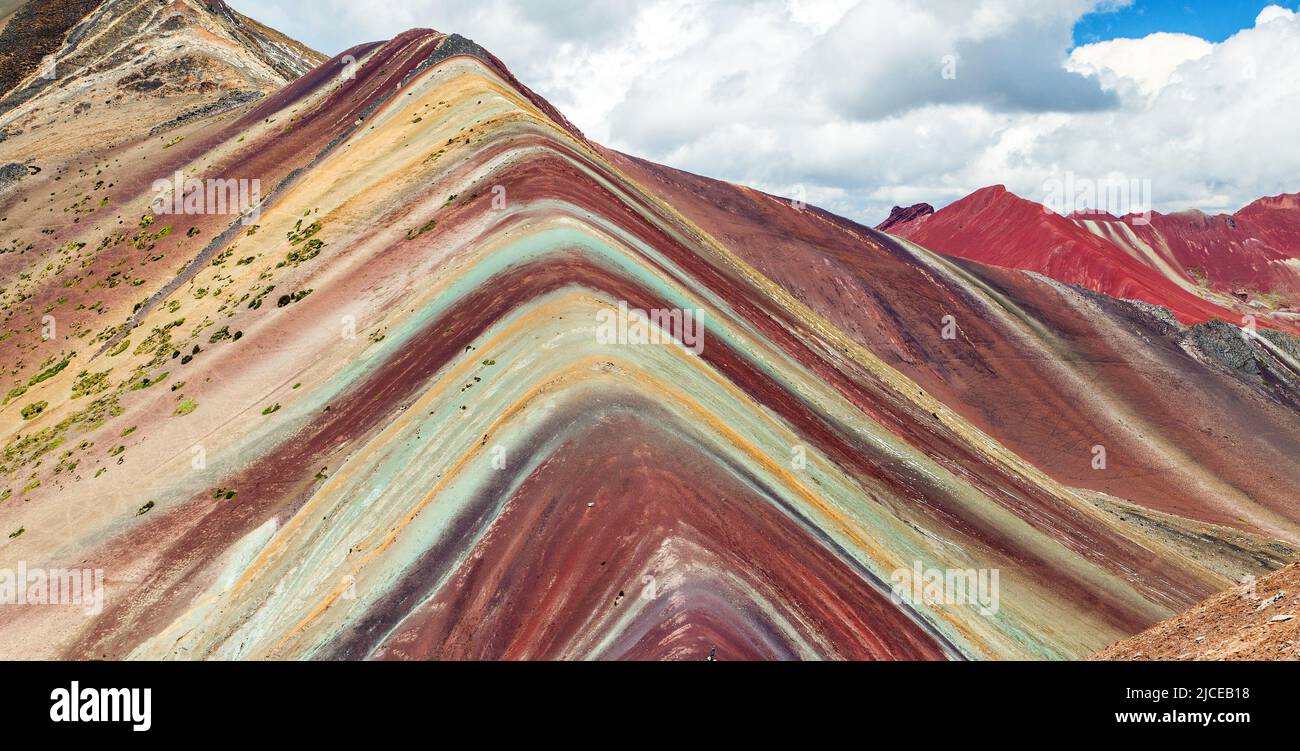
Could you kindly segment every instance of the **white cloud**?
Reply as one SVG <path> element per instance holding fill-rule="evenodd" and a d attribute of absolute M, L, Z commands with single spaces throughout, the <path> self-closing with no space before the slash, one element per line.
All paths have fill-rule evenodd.
<path fill-rule="evenodd" d="M 482 0 L 472 3 L 438 0 L 232 0 L 238 9 L 330 53 L 365 39 L 386 38 L 415 25 L 468 35 L 500 56 L 521 79 L 549 99 L 591 137 L 607 145 L 677 167 L 788 194 L 801 185 L 812 202 L 863 221 L 877 222 L 893 204 L 924 200 L 941 205 L 987 184 L 1001 183 L 1028 197 L 1041 197 L 1044 182 L 1066 170 L 1099 179 L 1110 174 L 1150 180 L 1157 209 L 1231 210 L 1261 195 L 1300 190 L 1300 140 L 1294 136 L 1300 100 L 1300 15 L 1277 5 L 1261 10 L 1255 25 L 1219 44 L 1176 33 L 1090 44 L 1070 51 L 1072 26 L 1088 10 L 1126 4 L 1127 0 Z M 945 63 L 955 61 L 956 78 L 944 77 Z"/>
<path fill-rule="evenodd" d="M 1149 97 L 1163 89 L 1179 65 L 1205 56 L 1213 50 L 1214 44 L 1195 36 L 1161 32 L 1139 39 L 1118 39 L 1082 46 L 1071 52 L 1066 68 L 1080 73 L 1097 76 L 1105 88 L 1118 89 L 1126 85 L 1134 85 L 1138 93 Z"/>
<path fill-rule="evenodd" d="M 1257 16 L 1255 22 L 1256 26 L 1262 25 L 1276 19 L 1289 19 L 1295 16 L 1294 12 L 1286 8 L 1276 5 L 1270 5 L 1261 10 Z"/>

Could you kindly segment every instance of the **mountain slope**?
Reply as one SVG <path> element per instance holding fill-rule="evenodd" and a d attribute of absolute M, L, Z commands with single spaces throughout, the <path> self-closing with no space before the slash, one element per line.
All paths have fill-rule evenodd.
<path fill-rule="evenodd" d="M 1293 426 L 1300 399 L 1294 340 L 1271 332 L 1248 342 L 1232 327 L 1183 327 L 1166 314 L 1019 272 L 940 256 L 815 209 L 800 213 L 770 196 L 637 161 L 628 162 L 641 182 L 651 182 L 671 203 L 848 336 L 979 428 L 1058 480 L 1209 522 L 1241 525 L 1266 534 L 1294 539 L 1295 495 L 1300 486 L 1292 457 L 1297 445 Z M 1095 445 L 1106 448 L 1106 469 L 1094 469 Z"/>
<path fill-rule="evenodd" d="M 1110 646 L 1090 658 L 1097 660 L 1136 660 L 1157 661 L 1180 660 L 1300 660 L 1300 594 L 1300 565 L 1294 564 L 1258 580 L 1249 580 L 1135 636 Z"/>
<path fill-rule="evenodd" d="M 462 37 L 418 29 L 327 62 L 254 105 L 177 127 L 184 140 L 107 142 L 52 164 L 0 196 L 4 321 L 0 347 L 14 383 L 0 415 L 3 436 L 0 565 L 103 567 L 109 584 L 103 613 L 35 606 L 0 609 L 0 655 L 111 658 L 705 658 L 1066 658 L 1083 656 L 1159 621 L 1283 557 L 1257 557 L 1260 546 L 1135 523 L 1073 484 L 1262 537 L 1300 543 L 1300 470 L 1277 457 L 1295 456 L 1300 428 L 1285 359 L 1257 341 L 1242 342 L 1254 373 L 1224 365 L 1149 310 L 1012 271 L 951 260 L 812 208 L 635 159 L 594 145 L 484 50 Z M 260 181 L 262 200 L 247 213 L 168 214 L 153 182 L 176 174 Z M 890 584 L 912 570 L 999 572 L 995 603 L 900 598 Z M 621 309 L 675 311 L 644 337 L 607 338 L 602 327 Z M 1111 447 L 1107 469 L 1087 470 L 1098 441 Z M 182 185 L 182 206 L 205 196 Z"/>

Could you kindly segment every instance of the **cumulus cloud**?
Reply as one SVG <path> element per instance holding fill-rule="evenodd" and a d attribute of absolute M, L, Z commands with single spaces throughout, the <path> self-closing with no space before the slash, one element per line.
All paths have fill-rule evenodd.
<path fill-rule="evenodd" d="M 868 223 L 882 219 L 891 205 L 927 201 L 940 206 L 987 184 L 1002 183 L 1026 197 L 1041 198 L 1048 182 L 1068 171 L 1084 178 L 1149 180 L 1155 209 L 1232 210 L 1260 195 L 1300 190 L 1300 148 L 1293 134 L 1300 108 L 1300 15 L 1279 5 L 1261 10 L 1253 26 L 1218 44 L 1179 33 L 1107 41 L 1071 49 L 1072 27 L 1083 14 L 1127 4 L 1131 0 L 478 0 L 232 0 L 232 6 L 332 54 L 359 41 L 386 38 L 415 25 L 460 32 L 492 50 L 596 141 L 674 166 L 788 195 L 801 191 L 813 202 Z"/>
<path fill-rule="evenodd" d="M 1115 101 L 1094 83 L 1062 67 L 1078 8 L 1087 7 L 1079 3 L 1043 3 L 1030 6 L 1005 2 L 972 3 L 965 0 L 930 0 L 926 2 L 900 2 L 896 0 L 863 0 L 813 44 L 800 78 L 819 82 L 818 89 L 829 96 L 835 112 L 854 121 L 885 118 L 924 104 L 978 104 L 995 111 L 1087 111 L 1113 106 Z"/>
<path fill-rule="evenodd" d="M 1270 5 L 1265 8 L 1258 14 L 1255 22 L 1257 26 L 1279 19 L 1288 19 L 1293 17 L 1295 13 L 1288 9 L 1277 5 Z"/>
<path fill-rule="evenodd" d="M 1213 51 L 1213 44 L 1193 35 L 1160 32 L 1140 39 L 1117 39 L 1093 44 L 1075 49 L 1067 60 L 1066 66 L 1069 70 L 1098 78 L 1106 89 L 1115 89 L 1131 85 L 1142 95 L 1151 96 L 1163 89 L 1176 69 L 1183 63 L 1203 57 Z"/>
<path fill-rule="evenodd" d="M 1054 164 L 1083 173 L 1116 173 L 1151 181 L 1156 207 L 1166 211 L 1190 206 L 1209 211 L 1231 211 L 1258 196 L 1300 190 L 1300 149 L 1294 136 L 1294 123 L 1300 114 L 1300 93 L 1295 85 L 1300 76 L 1300 16 L 1279 6 L 1264 9 L 1253 28 L 1243 30 L 1219 44 L 1170 42 L 1167 35 L 1157 34 L 1098 51 L 1098 44 L 1076 50 L 1071 59 L 1092 59 L 1096 77 L 1109 87 L 1124 79 L 1140 93 L 1122 97 L 1123 105 L 1118 110 L 1075 117 L 1037 135 L 1028 151 L 1020 184 L 1028 184 L 1037 165 Z"/>

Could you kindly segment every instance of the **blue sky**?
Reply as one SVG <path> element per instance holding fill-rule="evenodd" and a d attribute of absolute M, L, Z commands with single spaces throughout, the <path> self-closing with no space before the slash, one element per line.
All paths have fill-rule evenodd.
<path fill-rule="evenodd" d="M 1252 26 L 1259 11 L 1271 3 L 1267 0 L 1136 0 L 1133 4 L 1115 11 L 1091 13 L 1083 17 L 1074 28 L 1075 44 L 1085 44 L 1117 38 L 1140 38 L 1156 32 L 1179 32 L 1194 35 L 1213 42 L 1221 42 L 1238 31 Z"/>

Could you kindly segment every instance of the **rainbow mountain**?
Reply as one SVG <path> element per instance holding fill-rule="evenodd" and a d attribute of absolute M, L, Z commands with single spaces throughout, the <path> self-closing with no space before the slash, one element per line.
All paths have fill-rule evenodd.
<path fill-rule="evenodd" d="M 1117 299 L 1031 273 L 945 256 L 801 203 L 654 164 L 594 144 L 487 51 L 462 36 L 419 29 L 324 60 L 247 24 L 260 43 L 227 34 L 222 3 L 174 0 L 122 44 L 172 50 L 171 35 L 226 40 L 196 48 L 187 65 L 245 72 L 224 91 L 180 83 L 106 94 L 150 63 L 123 53 L 105 58 L 116 72 L 85 79 L 97 102 L 87 112 L 58 81 L 0 114 L 5 182 L 0 192 L 0 358 L 10 380 L 0 418 L 0 571 L 103 571 L 103 601 L 82 608 L 23 603 L 0 607 L 0 656 L 11 659 L 1073 659 L 1144 630 L 1249 575 L 1269 572 L 1300 556 L 1300 351 L 1285 333 L 1182 323 L 1159 307 Z M 936 572 L 994 584 L 993 599 L 959 603 L 911 584 Z M 73 139 L 90 116 L 118 123 L 113 139 Z M 299 76 L 288 58 L 314 64 Z"/>

